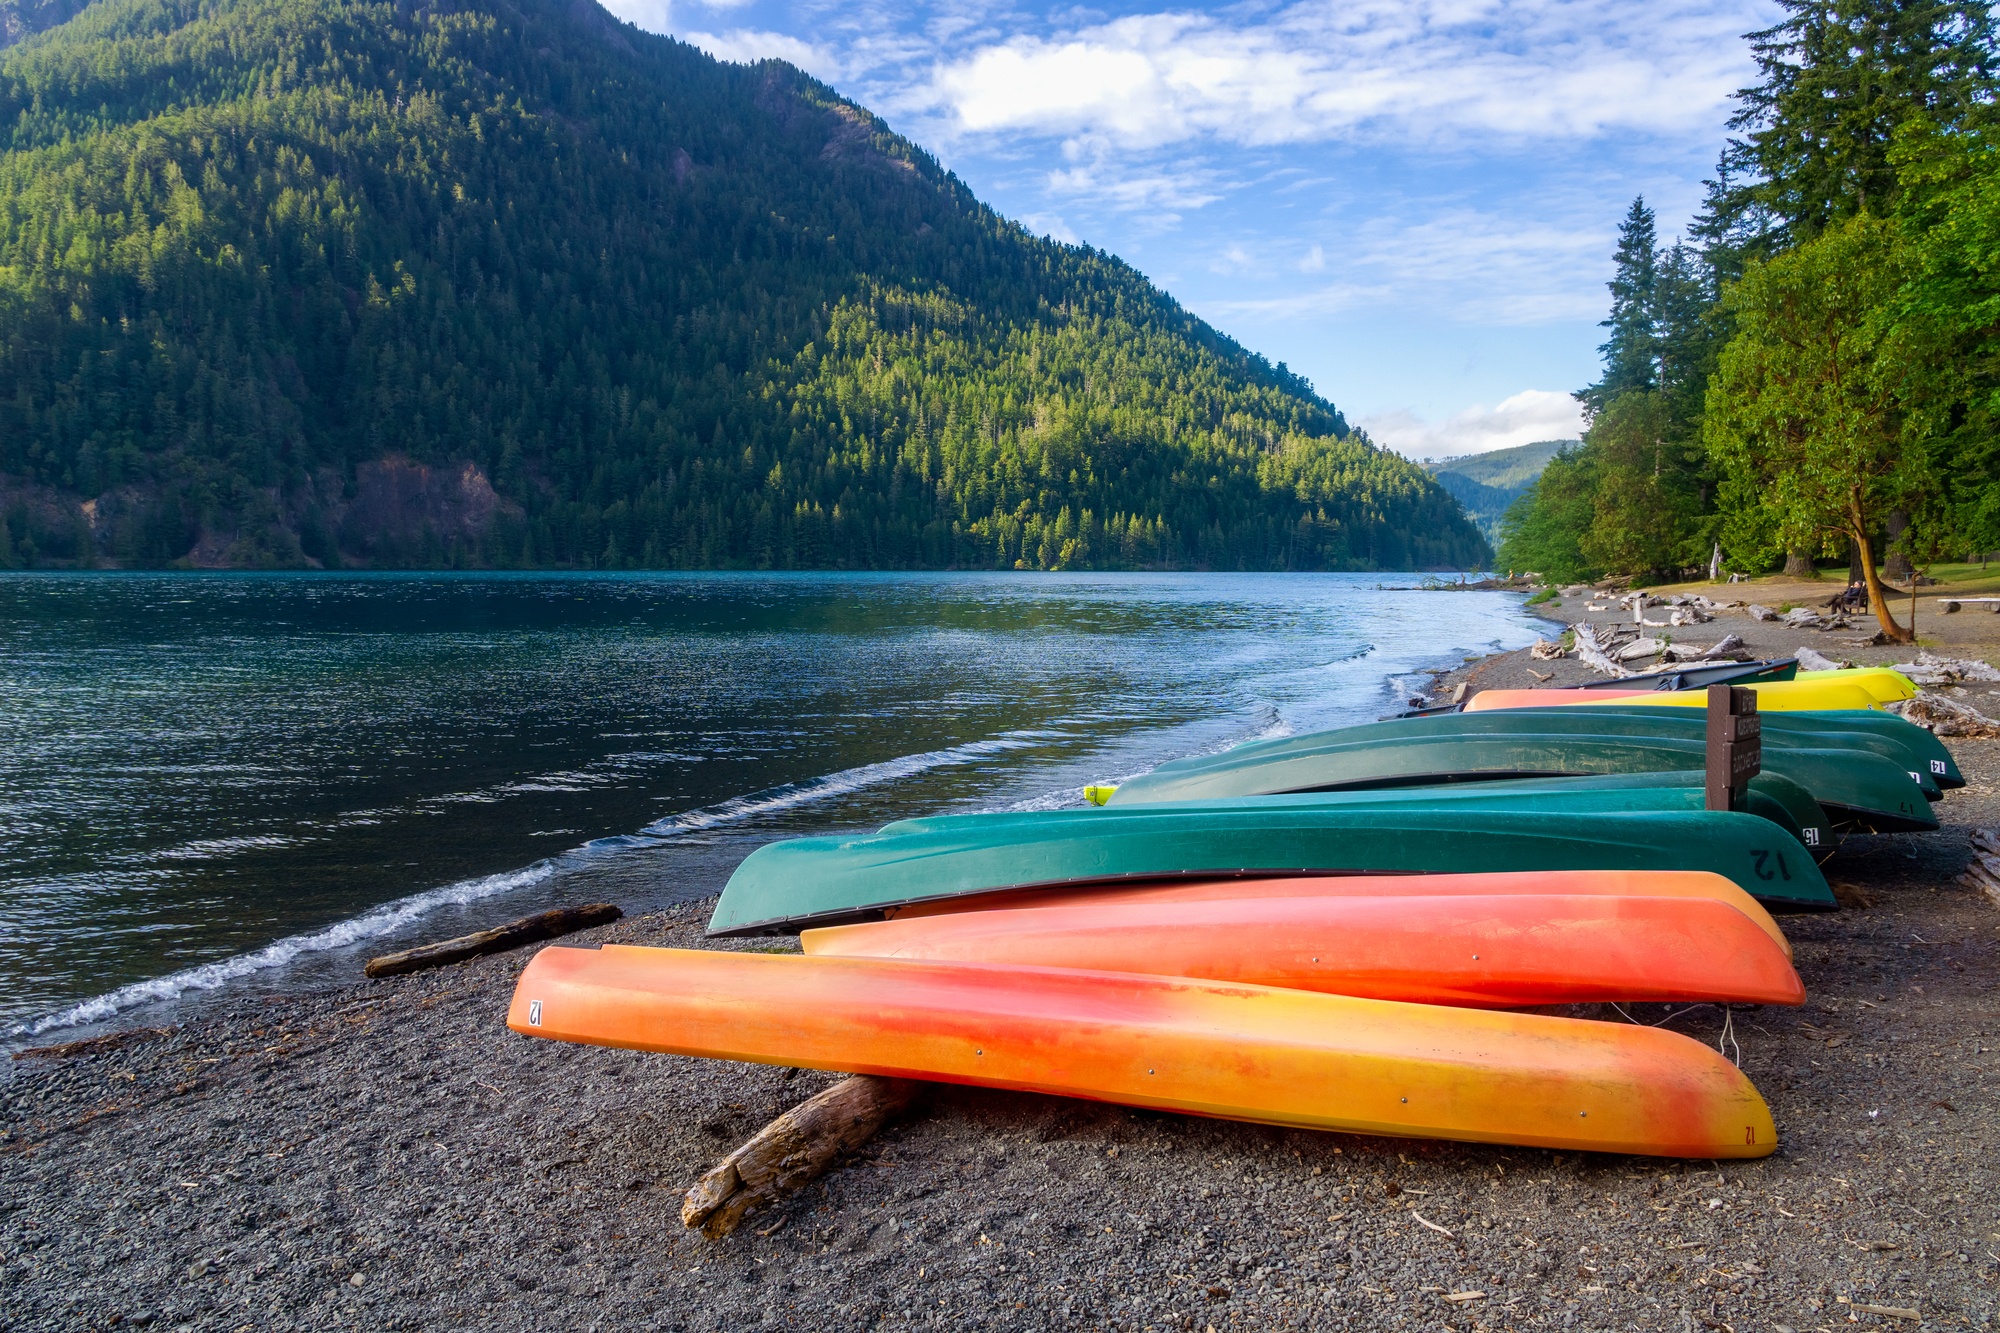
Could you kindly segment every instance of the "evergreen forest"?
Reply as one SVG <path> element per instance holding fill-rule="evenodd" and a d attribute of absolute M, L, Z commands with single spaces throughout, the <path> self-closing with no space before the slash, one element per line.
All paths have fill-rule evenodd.
<path fill-rule="evenodd" d="M 1302 378 L 1223 337 L 1110 254 L 1030 236 L 862 108 L 780 61 L 736 66 L 621 23 L 587 0 L 6 0 L 0 12 L 0 473 L 0 564 L 259 567 L 1100 568 L 1327 569 L 1478 567 L 1492 552 L 1458 504 L 1423 470 L 1372 445 Z"/>
<path fill-rule="evenodd" d="M 2000 119 L 1996 119 L 1994 19 L 1982 0 L 1780 0 L 1780 22 L 1747 36 L 1759 79 L 1741 92 L 1702 209 L 1670 243 L 1642 198 L 1633 201 L 1619 228 L 1601 379 L 1579 392 L 1589 425 L 1581 444 L 1556 456 L 1501 523 L 1499 564 L 1564 581 L 1620 573 L 1645 581 L 1779 570 L 1813 577 L 1822 561 L 1862 583 L 1886 639 L 1909 639 L 1884 600 L 1884 585 L 1931 561 L 2000 549 Z"/>

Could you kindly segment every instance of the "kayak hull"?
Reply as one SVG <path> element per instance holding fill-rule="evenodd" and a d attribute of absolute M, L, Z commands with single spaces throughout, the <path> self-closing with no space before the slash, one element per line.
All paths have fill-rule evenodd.
<path fill-rule="evenodd" d="M 1706 708 L 1706 691 L 1700 690 L 1630 692 L 1619 690 L 1532 688 L 1528 689 L 1482 690 L 1467 701 L 1465 711 L 1474 713 L 1525 707 L 1592 707 L 1611 702 L 1657 707 Z M 1858 682 L 1824 680 L 1758 683 L 1742 686 L 1757 692 L 1759 712 L 1872 710 L 1903 697 L 1863 685 Z"/>
<path fill-rule="evenodd" d="M 1708 872 L 1641 871 L 1549 871 L 1416 875 L 1350 876 L 1162 881 L 1149 884 L 1020 890 L 918 902 L 884 911 L 883 920 L 901 920 L 945 914 L 1116 902 L 1141 911 L 1154 904 L 1249 901 L 1288 897 L 1326 898 L 1330 897 L 1421 898 L 1512 896 L 1694 898 L 1726 905 L 1754 924 L 1789 959 L 1793 956 L 1789 942 L 1771 913 L 1728 878 Z"/>
<path fill-rule="evenodd" d="M 1837 905 L 1818 867 L 1793 838 L 1766 820 L 1734 812 L 1572 813 L 1388 806 L 1349 808 L 1319 806 L 1310 796 L 1076 810 L 944 816 L 918 822 L 922 828 L 855 836 L 792 839 L 759 847 L 733 872 L 710 921 L 712 935 L 788 933 L 805 927 L 874 919 L 891 906 L 998 890 L 1173 879 L 1270 878 L 1333 874 L 1437 874 L 1473 871 L 1688 870 L 1722 873 L 1762 903 L 1798 910 L 1832 910 Z"/>
<path fill-rule="evenodd" d="M 1947 747 L 1934 733 L 1894 713 L 1862 710 L 1803 711 L 1768 713 L 1760 717 L 1765 746 L 1823 748 L 1826 736 L 1850 732 L 1896 746 L 1894 751 L 1875 750 L 1929 776 L 1941 790 L 1961 789 L 1966 782 Z M 1592 712 L 1619 715 L 1635 714 L 1651 706 L 1627 696 L 1592 705 Z"/>
<path fill-rule="evenodd" d="M 648 1051 L 1003 1088 L 1285 1126 L 1528 1146 L 1697 1158 L 1752 1158 L 1773 1152 L 1777 1135 L 1766 1104 L 1741 1072 L 1703 1044 L 1658 1028 L 1389 1002 L 1184 979 L 1053 969 L 611 946 L 600 949 L 545 948 L 524 971 L 509 1009 L 508 1026 L 523 1035 Z"/>
<path fill-rule="evenodd" d="M 1805 989 L 1784 950 L 1736 907 L 1701 897 L 1520 895 L 1378 896 L 1329 895 L 1141 902 L 1113 895 L 1068 904 L 949 914 L 808 930 L 801 941 L 806 954 L 1008 964 L 1198 978 L 1416 1003 L 1500 1008 L 1615 1001 L 1728 1002 L 1797 1006 Z"/>
<path fill-rule="evenodd" d="M 1261 795 L 1491 781 L 1513 777 L 1702 770 L 1707 759 L 1701 717 L 1668 710 L 1613 712 L 1562 708 L 1393 721 L 1248 744 L 1220 754 L 1171 762 L 1120 785 L 1107 801 L 1110 808 L 1151 802 L 1216 800 Z M 1764 745 L 1763 768 L 1799 784 L 1823 807 L 1827 823 L 1882 831 L 1926 831 L 1938 827 L 1928 803 L 1943 793 L 1910 748 L 1889 737 L 1821 730 L 1807 746 L 1797 734 L 1772 732 Z"/>
<path fill-rule="evenodd" d="M 1431 808 L 1481 808 L 1563 813 L 1694 811 L 1705 809 L 1705 774 L 1690 769 L 1682 771 L 1583 775 L 1531 775 L 1497 781 L 1461 782 L 1310 793 L 1295 798 L 1323 809 L 1396 805 Z M 1808 849 L 1825 850 L 1835 846 L 1834 831 L 1824 812 L 1803 787 L 1777 774 L 1763 773 L 1751 779 L 1747 800 L 1739 809 L 1778 824 Z M 931 818 L 921 816 L 884 825 L 881 834 L 917 831 L 932 827 Z"/>

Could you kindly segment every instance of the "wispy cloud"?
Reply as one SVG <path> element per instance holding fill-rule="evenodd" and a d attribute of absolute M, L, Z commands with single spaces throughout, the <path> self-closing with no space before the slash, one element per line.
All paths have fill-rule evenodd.
<path fill-rule="evenodd" d="M 1572 226 L 1465 210 L 1410 210 L 1384 214 L 1361 222 L 1341 238 L 1315 244 L 1298 267 L 1302 272 L 1338 274 L 1335 280 L 1311 288 L 1205 303 L 1203 309 L 1219 317 L 1245 313 L 1286 318 L 1314 317 L 1346 309 L 1373 294 L 1393 293 L 1402 304 L 1434 307 L 1460 321 L 1513 326 L 1598 317 L 1604 302 L 1598 272 L 1607 268 L 1613 238 L 1609 224 Z"/>
<path fill-rule="evenodd" d="M 1498 136 L 1521 140 L 1587 138 L 1611 131 L 1666 133 L 1710 125 L 1747 70 L 1739 35 L 1763 16 L 1744 0 L 1656 0 L 1643 6 L 1606 0 L 1312 0 L 1259 13 L 1166 11 L 981 44 L 941 56 L 926 81 L 903 94 L 905 106 L 939 115 L 955 134 L 1027 133 L 1100 139 L 1128 148 L 1151 148 L 1200 137 L 1250 145 L 1362 139 L 1428 143 Z"/>
<path fill-rule="evenodd" d="M 1409 410 L 1380 413 L 1358 419 L 1355 424 L 1382 445 L 1413 459 L 1431 459 L 1480 453 L 1543 440 L 1576 438 L 1582 433 L 1581 407 L 1569 393 L 1531 389 L 1516 394 L 1490 407 L 1482 405 L 1467 408 L 1441 421 L 1430 421 Z"/>
<path fill-rule="evenodd" d="M 849 63 L 840 52 L 826 45 L 811 43 L 783 33 L 739 27 L 723 33 L 688 31 L 677 33 L 682 39 L 725 61 L 751 63 L 770 58 L 784 60 L 825 81 L 838 82 L 852 72 Z M 665 9 L 649 0 L 610 0 L 611 11 L 643 27 L 654 28 L 634 11 L 654 7 Z M 663 23 L 657 30 L 666 30 Z"/>

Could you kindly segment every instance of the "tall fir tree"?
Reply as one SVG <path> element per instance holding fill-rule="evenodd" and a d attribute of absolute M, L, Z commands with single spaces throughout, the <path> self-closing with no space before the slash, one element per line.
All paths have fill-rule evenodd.
<path fill-rule="evenodd" d="M 1897 129 L 1918 116 L 1947 129 L 1963 126 L 1989 106 L 1995 89 L 1994 22 L 1985 0 L 1778 0 L 1787 15 L 1780 23 L 1749 35 L 1759 81 L 1737 93 L 1739 106 L 1696 232 L 1712 248 L 1727 252 L 1716 260 L 1732 277 L 1744 259 L 1761 258 L 1817 235 L 1832 223 L 1860 213 L 1884 214 L 1893 204 L 1898 180 L 1890 149 Z"/>
<path fill-rule="evenodd" d="M 1612 296 L 1610 316 L 1601 324 L 1610 331 L 1607 342 L 1599 347 L 1606 366 L 1602 380 L 1576 395 L 1594 415 L 1621 393 L 1650 388 L 1655 384 L 1655 290 L 1658 276 L 1655 216 L 1640 197 L 1635 198 L 1620 226 L 1613 278 L 1608 285 Z"/>

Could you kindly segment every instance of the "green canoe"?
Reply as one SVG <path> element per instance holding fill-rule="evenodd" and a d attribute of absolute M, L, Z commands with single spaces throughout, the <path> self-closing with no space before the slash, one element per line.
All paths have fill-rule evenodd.
<path fill-rule="evenodd" d="M 1119 787 L 1109 802 L 1113 808 L 1151 802 L 1201 801 L 1270 794 L 1496 780 L 1534 775 L 1700 771 L 1705 765 L 1705 744 L 1694 736 L 1631 728 L 1627 734 L 1605 734 L 1562 721 L 1554 733 L 1518 728 L 1413 728 L 1457 719 L 1421 719 L 1416 723 L 1390 722 L 1249 744 L 1215 755 L 1174 761 Z M 1928 798 L 1938 790 L 1928 777 L 1874 751 L 1885 741 L 1828 732 L 1819 738 L 1839 748 L 1815 749 L 1775 744 L 1764 747 L 1763 767 L 1809 790 L 1835 827 L 1885 832 L 1930 830 L 1938 826 Z"/>
<path fill-rule="evenodd" d="M 1760 714 L 1766 744 L 1787 743 L 1813 745 L 1812 737 L 1832 731 L 1859 733 L 1897 744 L 1908 754 L 1908 769 L 1929 775 L 1940 789 L 1953 790 L 1967 785 L 1951 754 L 1935 734 L 1896 714 L 1871 710 L 1825 710 L 1817 711 L 1775 711 Z M 1629 715 L 1644 711 L 1659 712 L 1657 707 L 1609 703 L 1590 706 L 1593 711 Z M 1555 710 L 1550 709 L 1512 710 L 1545 715 Z M 1702 710 L 1690 710 L 1700 719 Z"/>
<path fill-rule="evenodd" d="M 1705 745 L 1706 721 L 1702 711 L 1637 707 L 1593 706 L 1503 710 L 1384 721 L 1243 745 L 1218 755 L 1176 761 L 1161 767 L 1161 772 L 1289 753 L 1303 747 L 1354 742 L 1385 743 L 1412 737 L 1542 735 L 1678 739 Z M 1787 714 L 1763 714 L 1764 749 L 1856 750 L 1878 754 L 1902 768 L 1934 800 L 1942 795 L 1935 762 L 1945 760 L 1948 779 L 1958 773 L 1935 736 L 1893 715 L 1856 710 L 1791 715 L 1809 719 L 1805 723 L 1774 722 Z"/>
<path fill-rule="evenodd" d="M 1390 805 L 1527 810 L 1545 813 L 1588 812 L 1698 811 L 1705 808 L 1704 773 L 1684 771 L 1577 776 L 1539 776 L 1509 780 L 1317 793 L 1265 798 L 1328 808 Z M 1778 775 L 1764 772 L 1753 779 L 1743 812 L 1769 820 L 1796 837 L 1803 847 L 1820 851 L 1832 849 L 1835 839 L 1820 807 L 1803 787 Z M 926 816 L 891 823 L 878 831 L 883 834 L 928 831 L 950 816 Z"/>
<path fill-rule="evenodd" d="M 1819 869 L 1794 838 L 1770 821 L 1737 812 L 1683 811 L 1602 813 L 1386 803 L 1343 806 L 1308 797 L 1266 799 L 1057 811 L 942 816 L 867 835 L 797 839 L 769 844 L 752 853 L 733 874 L 712 916 L 708 933 L 719 936 L 789 933 L 811 926 L 872 919 L 891 906 L 1005 889 L 1199 878 L 1364 873 L 1447 873 L 1577 869 L 1701 870 L 1724 874 L 1772 909 L 1831 910 L 1837 905 Z"/>

